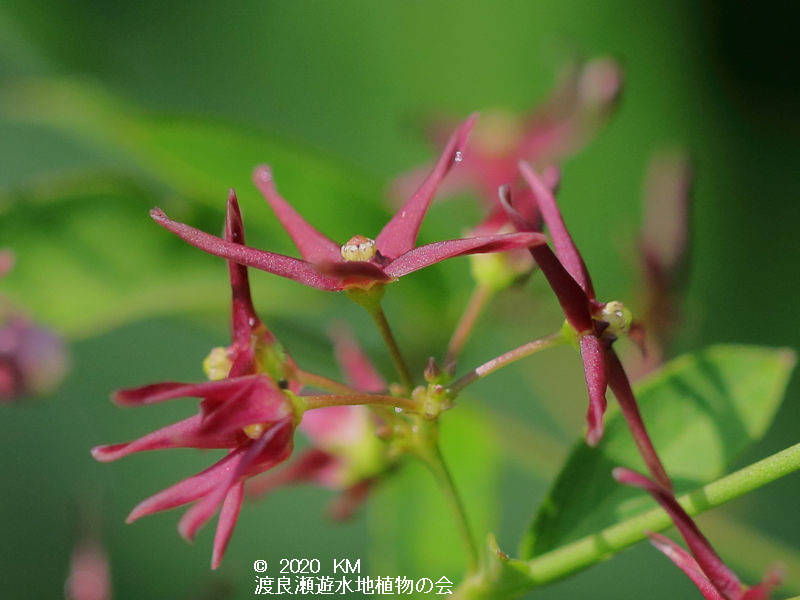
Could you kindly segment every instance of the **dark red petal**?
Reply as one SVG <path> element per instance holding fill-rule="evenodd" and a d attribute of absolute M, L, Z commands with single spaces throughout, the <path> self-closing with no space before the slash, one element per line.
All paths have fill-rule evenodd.
<path fill-rule="evenodd" d="M 402 255 L 392 262 L 385 268 L 385 272 L 394 277 L 399 277 L 452 257 L 478 253 L 501 252 L 523 248 L 527 248 L 546 243 L 543 234 L 523 232 L 523 233 L 500 234 L 437 242 L 418 247 Z"/>
<path fill-rule="evenodd" d="M 289 401 L 282 391 L 275 387 L 269 379 L 262 376 L 251 380 L 250 384 L 222 402 L 204 402 L 201 406 L 203 413 L 202 431 L 219 435 L 237 431 L 249 425 L 273 423 L 293 415 L 293 410 Z"/>
<path fill-rule="evenodd" d="M 270 458 L 261 455 L 266 451 L 276 456 L 271 466 L 285 459 L 283 444 L 275 445 L 270 443 L 277 438 L 283 440 L 281 434 L 285 433 L 286 424 L 281 424 L 273 427 L 260 438 L 252 442 L 241 456 L 239 460 L 232 464 L 225 478 L 220 481 L 218 485 L 188 510 L 179 521 L 178 527 L 180 535 L 188 540 L 192 540 L 203 525 L 210 520 L 231 489 L 247 475 L 252 465 L 257 462 L 263 464 Z"/>
<path fill-rule="evenodd" d="M 233 341 L 243 347 L 249 346 L 252 332 L 257 326 L 263 329 L 262 337 L 274 337 L 263 326 L 254 309 L 251 297 L 247 267 L 229 260 L 228 265 L 232 296 L 232 333 Z M 242 219 L 235 193 L 232 189 L 228 197 L 225 227 L 225 237 L 228 242 L 244 245 L 245 239 Z"/>
<path fill-rule="evenodd" d="M 377 236 L 375 244 L 382 255 L 390 259 L 396 258 L 414 248 L 422 222 L 439 185 L 448 172 L 456 163 L 461 161 L 466 144 L 477 117 L 474 113 L 453 133 L 444 151 L 431 172 L 416 192 L 397 212 Z"/>
<path fill-rule="evenodd" d="M 667 490 L 672 490 L 672 483 L 663 466 L 653 445 L 639 410 L 637 402 L 626 373 L 615 351 L 611 347 L 607 352 L 608 378 L 609 385 L 614 393 L 635 443 L 651 475 Z"/>
<path fill-rule="evenodd" d="M 579 284 L 590 299 L 594 300 L 595 296 L 591 280 L 583 260 L 566 227 L 553 195 L 548 187 L 528 164 L 520 161 L 520 171 L 532 190 L 538 207 L 541 212 L 554 244 L 556 255 L 569 273 Z"/>
<path fill-rule="evenodd" d="M 725 600 L 715 588 L 702 571 L 698 564 L 690 554 L 671 540 L 659 534 L 651 533 L 649 535 L 651 543 L 675 563 L 695 584 L 701 592 L 706 600 Z"/>
<path fill-rule="evenodd" d="M 594 331 L 594 322 L 591 315 L 589 298 L 584 291 L 567 271 L 546 243 L 530 248 L 531 253 L 550 284 L 565 314 L 566 319 L 574 329 L 580 333 L 584 333 Z M 538 224 L 530 222 L 511 202 L 510 189 L 504 185 L 499 191 L 501 204 L 507 213 L 513 225 L 520 231 L 534 231 Z"/>
<path fill-rule="evenodd" d="M 607 378 L 606 369 L 606 352 L 602 342 L 595 335 L 584 335 L 580 340 L 580 348 L 584 369 L 584 373 L 589 396 L 589 404 L 587 412 L 587 443 L 591 446 L 596 446 L 601 440 L 603 433 L 603 419 L 607 404 L 606 397 Z"/>
<path fill-rule="evenodd" d="M 244 482 L 240 482 L 231 488 L 224 500 L 219 519 L 215 535 L 212 554 L 211 569 L 217 569 L 221 562 L 231 537 L 238 518 L 242 503 L 244 494 Z"/>
<path fill-rule="evenodd" d="M 358 343 L 349 328 L 343 322 L 331 328 L 331 336 L 333 340 L 336 358 L 349 383 L 360 391 L 375 393 L 383 391 L 387 388 L 387 384 Z"/>
<path fill-rule="evenodd" d="M 615 479 L 622 483 L 642 488 L 649 492 L 670 517 L 686 542 L 697 563 L 713 585 L 722 595 L 727 600 L 740 600 L 742 592 L 741 584 L 737 576 L 727 567 L 716 553 L 710 543 L 700 531 L 695 523 L 678 502 L 672 492 L 661 485 L 636 472 L 623 468 L 616 468 L 613 472 Z"/>
<path fill-rule="evenodd" d="M 249 382 L 248 378 L 241 377 L 195 383 L 173 382 L 164 382 L 152 384 L 136 388 L 125 389 L 116 391 L 112 397 L 113 401 L 120 406 L 148 405 L 172 399 L 187 397 L 210 398 L 223 398 L 227 395 L 234 394 Z"/>
<path fill-rule="evenodd" d="M 327 291 L 338 291 L 342 289 L 341 283 L 338 279 L 320 274 L 313 265 L 305 261 L 232 243 L 183 224 L 170 220 L 159 208 L 153 208 L 149 214 L 159 224 L 190 244 L 213 255 L 299 282 L 308 286 Z"/>
<path fill-rule="evenodd" d="M 340 245 L 321 233 L 311 225 L 277 192 L 271 170 L 269 166 L 263 165 L 256 168 L 253 174 L 253 180 L 285 229 L 292 239 L 305 260 L 312 263 L 324 261 L 340 261 Z"/>
<path fill-rule="evenodd" d="M 183 447 L 206 448 L 228 448 L 236 443 L 237 437 L 228 433 L 223 435 L 219 432 L 201 432 L 201 415 L 195 415 L 186 419 L 150 433 L 132 442 L 120 444 L 97 446 L 91 450 L 92 456 L 100 462 L 110 462 L 136 452 Z"/>
<path fill-rule="evenodd" d="M 177 507 L 194 501 L 204 496 L 224 482 L 230 471 L 238 462 L 245 451 L 241 448 L 237 448 L 209 468 L 193 476 L 183 480 L 139 503 L 127 517 L 126 522 L 131 523 L 144 516 Z"/>

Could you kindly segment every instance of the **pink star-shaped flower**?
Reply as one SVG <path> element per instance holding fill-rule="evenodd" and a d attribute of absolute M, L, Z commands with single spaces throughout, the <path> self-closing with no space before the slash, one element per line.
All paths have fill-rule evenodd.
<path fill-rule="evenodd" d="M 547 99 L 525 115 L 518 116 L 502 110 L 487 111 L 475 128 L 469 154 L 465 157 L 463 165 L 443 186 L 442 195 L 447 196 L 464 192 L 478 192 L 493 212 L 498 209 L 497 188 L 512 181 L 514 196 L 525 193 L 525 186 L 519 184 L 518 161 L 525 160 L 540 166 L 546 166 L 574 153 L 587 143 L 606 121 L 612 112 L 621 91 L 623 78 L 621 68 L 611 59 L 598 58 L 564 69 L 558 84 Z M 403 198 L 423 180 L 428 167 L 415 169 L 397 179 L 392 188 L 392 196 Z M 442 131 L 450 130 L 450 125 L 444 126 L 441 119 L 437 119 L 429 135 L 435 143 L 443 143 Z"/>
<path fill-rule="evenodd" d="M 640 474 L 625 468 L 616 468 L 613 472 L 614 477 L 621 483 L 641 488 L 647 491 L 668 514 L 689 548 L 688 552 L 666 537 L 653 533 L 649 534 L 652 543 L 675 563 L 696 585 L 706 600 L 768 600 L 772 589 L 780 583 L 780 576 L 774 571 L 769 573 L 759 585 L 745 589 L 736 574 L 727 567 L 691 518 L 677 501 L 673 493 L 659 484 Z"/>
<path fill-rule="evenodd" d="M 530 251 L 550 284 L 561 305 L 568 323 L 577 334 L 589 396 L 589 407 L 587 413 L 587 442 L 594 446 L 602 439 L 607 386 L 612 389 L 643 459 L 654 477 L 666 487 L 671 487 L 671 483 L 653 446 L 643 421 L 627 375 L 611 344 L 619 334 L 627 332 L 631 324 L 630 315 L 620 302 L 597 302 L 592 282 L 584 262 L 566 227 L 551 190 L 528 164 L 521 162 L 520 169 L 552 238 L 556 254 L 546 245 L 531 247 Z M 512 206 L 508 187 L 502 187 L 501 200 L 515 226 L 520 230 L 534 229 L 536 225 L 529 222 Z"/>
<path fill-rule="evenodd" d="M 438 186 L 453 166 L 463 161 L 465 145 L 477 117 L 473 115 L 455 131 L 436 165 L 417 191 L 386 224 L 374 240 L 358 235 L 341 245 L 328 238 L 312 226 L 278 194 L 269 168 L 265 166 L 257 168 L 254 175 L 255 182 L 300 251 L 302 260 L 248 247 L 225 240 L 171 220 L 157 207 L 150 214 L 155 221 L 189 243 L 205 251 L 232 261 L 297 281 L 308 286 L 327 291 L 339 291 L 351 288 L 369 288 L 376 284 L 383 284 L 446 259 L 469 254 L 506 251 L 545 243 L 542 235 L 529 232 L 499 234 L 443 241 L 415 247 L 420 227 Z"/>
<path fill-rule="evenodd" d="M 229 263 L 232 292 L 232 341 L 224 361 L 227 372 L 219 380 L 200 383 L 165 382 L 119 391 L 114 396 L 115 403 L 126 406 L 146 405 L 182 397 L 201 398 L 200 413 L 128 443 L 100 446 L 92 450 L 93 457 L 102 462 L 112 461 L 136 452 L 181 447 L 228 449 L 228 454 L 209 468 L 162 491 L 138 504 L 126 520 L 132 522 L 143 516 L 194 502 L 179 522 L 179 532 L 187 539 L 193 539 L 197 531 L 220 510 L 220 515 L 213 547 L 212 569 L 219 565 L 236 523 L 243 498 L 245 480 L 280 464 L 291 454 L 294 428 L 300 416 L 290 397 L 272 378 L 259 372 L 256 354 L 265 347 L 275 343 L 275 339 L 257 317 L 252 305 L 245 266 Z M 230 196 L 226 224 L 226 238 L 230 244 L 244 244 L 242 224 L 235 197 Z"/>

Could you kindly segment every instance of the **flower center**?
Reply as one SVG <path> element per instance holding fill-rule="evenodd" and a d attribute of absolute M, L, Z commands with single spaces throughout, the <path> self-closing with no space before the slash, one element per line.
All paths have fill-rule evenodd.
<path fill-rule="evenodd" d="M 260 438 L 264 432 L 266 428 L 266 424 L 260 423 L 256 423 L 244 427 L 243 430 L 246 435 L 250 438 L 255 440 Z"/>
<path fill-rule="evenodd" d="M 618 301 L 612 301 L 605 304 L 597 318 L 608 323 L 607 332 L 616 335 L 629 332 L 633 318 L 630 310 L 626 308 L 622 302 Z"/>
<path fill-rule="evenodd" d="M 374 257 L 377 251 L 375 245 L 375 241 L 360 235 L 355 235 L 349 241 L 342 245 L 340 250 L 343 260 L 350 262 L 363 261 L 367 261 Z"/>
<path fill-rule="evenodd" d="M 225 379 L 227 376 L 232 366 L 232 362 L 227 348 L 221 347 L 214 347 L 209 354 L 203 361 L 203 369 L 209 380 L 215 381 Z"/>

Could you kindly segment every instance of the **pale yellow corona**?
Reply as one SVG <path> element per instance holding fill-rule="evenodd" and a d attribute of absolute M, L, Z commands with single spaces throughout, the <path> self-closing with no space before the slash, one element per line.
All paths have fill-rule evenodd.
<path fill-rule="evenodd" d="M 265 430 L 265 424 L 252 424 L 244 427 L 243 430 L 246 435 L 250 438 L 255 440 L 261 437 Z"/>
<path fill-rule="evenodd" d="M 374 257 L 376 253 L 375 241 L 360 235 L 355 235 L 340 248 L 341 255 L 344 260 L 350 262 L 367 261 Z"/>
<path fill-rule="evenodd" d="M 232 365 L 232 362 L 228 353 L 228 349 L 223 347 L 214 347 L 203 362 L 203 369 L 208 379 L 214 381 L 223 379 L 227 377 Z"/>
<path fill-rule="evenodd" d="M 611 334 L 627 333 L 630 329 L 633 318 L 631 312 L 626 308 L 622 302 L 618 301 L 612 301 L 605 304 L 599 318 L 609 323 L 608 330 Z"/>

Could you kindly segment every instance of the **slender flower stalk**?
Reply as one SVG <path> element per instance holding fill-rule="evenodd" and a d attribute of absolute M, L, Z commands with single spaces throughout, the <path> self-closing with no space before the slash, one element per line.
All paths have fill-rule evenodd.
<path fill-rule="evenodd" d="M 456 380 L 449 388 L 455 395 L 472 383 L 504 367 L 541 351 L 567 342 L 567 338 L 560 332 L 532 341 L 522 345 L 484 363 Z"/>
<path fill-rule="evenodd" d="M 420 408 L 419 404 L 412 399 L 395 396 L 375 394 L 368 394 L 359 393 L 350 395 L 339 394 L 333 395 L 325 395 L 303 396 L 300 399 L 306 410 L 338 406 L 385 406 L 396 407 L 411 412 L 417 412 Z"/>
<path fill-rule="evenodd" d="M 455 520 L 467 557 L 467 574 L 475 573 L 479 565 L 479 554 L 478 549 L 464 504 L 442 454 L 438 442 L 438 427 L 436 422 L 426 421 L 421 423 L 416 427 L 417 433 L 416 454 L 428 467 L 447 501 Z"/>
<path fill-rule="evenodd" d="M 338 394 L 357 394 L 361 392 L 353 387 L 321 375 L 317 374 L 298 368 L 295 372 L 298 381 L 305 386 L 315 387 L 319 389 Z"/>
<path fill-rule="evenodd" d="M 454 368 L 457 360 L 472 332 L 477 322 L 480 315 L 494 295 L 494 290 L 489 286 L 481 283 L 477 283 L 469 299 L 466 307 L 451 337 L 448 347 L 444 362 L 446 371 Z"/>
<path fill-rule="evenodd" d="M 395 367 L 402 383 L 408 392 L 414 388 L 413 377 L 400 349 L 393 332 L 389 324 L 382 307 L 378 305 L 369 312 L 387 347 Z"/>

